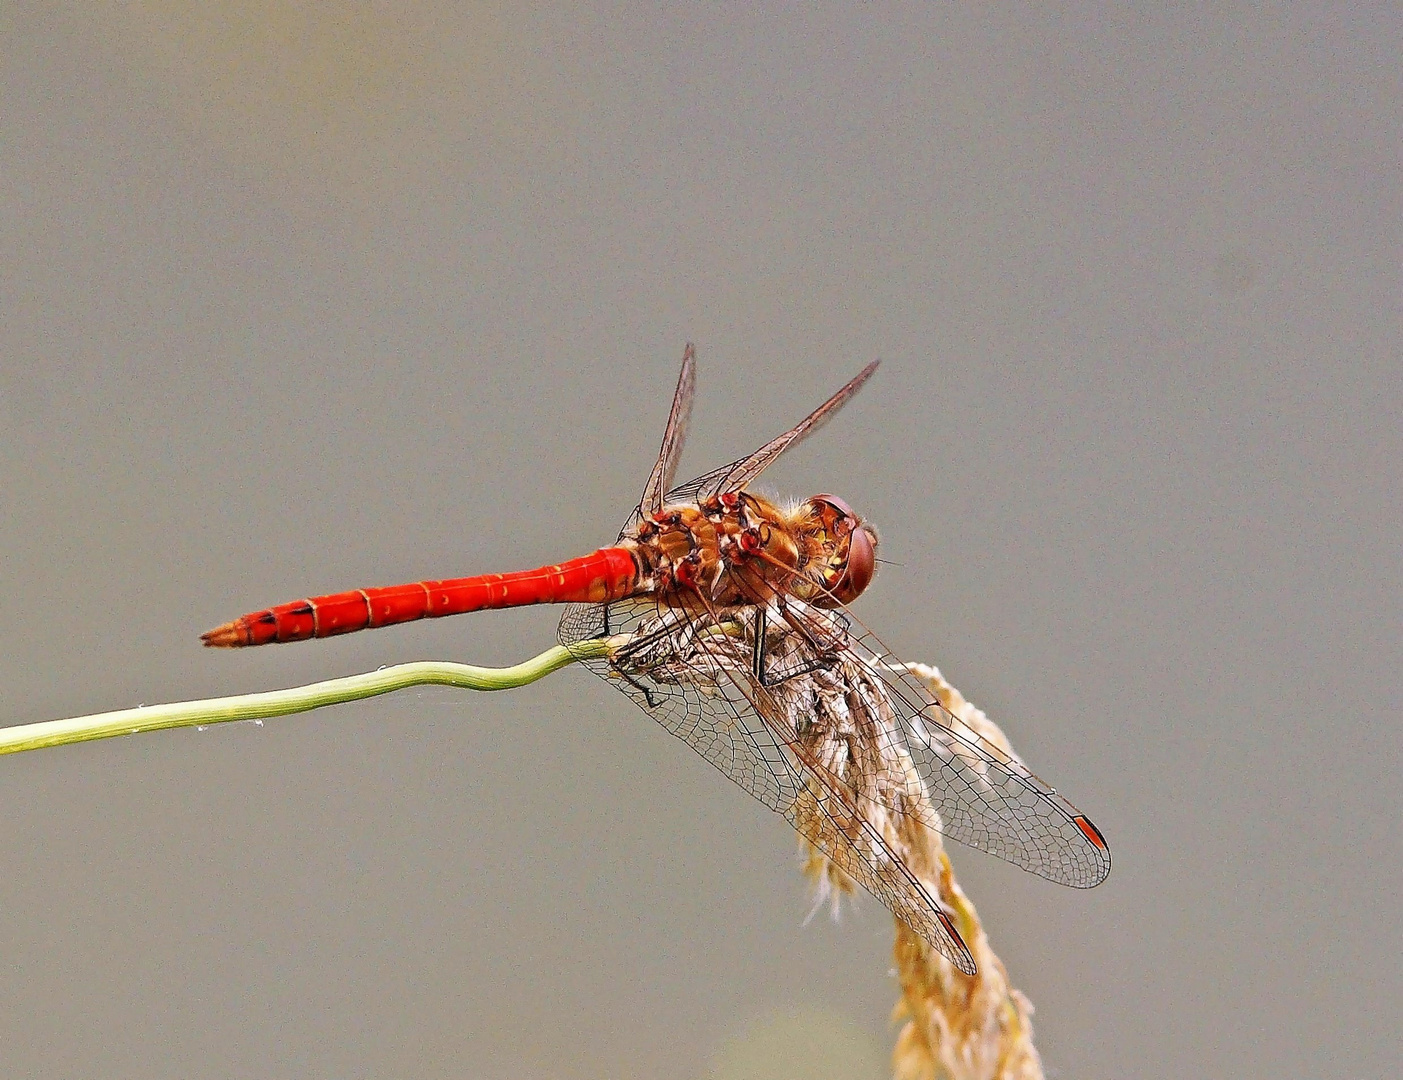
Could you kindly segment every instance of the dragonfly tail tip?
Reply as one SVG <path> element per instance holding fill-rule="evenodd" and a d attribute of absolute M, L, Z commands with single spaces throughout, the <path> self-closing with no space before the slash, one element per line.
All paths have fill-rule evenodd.
<path fill-rule="evenodd" d="M 236 621 L 223 624 L 201 635 L 201 639 L 206 647 L 219 648 L 234 648 L 245 644 L 243 636 L 239 631 L 238 623 Z"/>

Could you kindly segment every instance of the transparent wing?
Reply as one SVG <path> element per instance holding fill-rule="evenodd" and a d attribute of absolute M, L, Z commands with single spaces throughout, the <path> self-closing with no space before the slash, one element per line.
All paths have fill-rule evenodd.
<path fill-rule="evenodd" d="M 664 501 L 668 504 L 698 502 L 721 492 L 740 490 L 750 483 L 785 451 L 815 432 L 853 398 L 876 370 L 879 362 L 873 361 L 822 405 L 792 429 L 772 440 L 747 457 L 721 467 L 665 492 Z M 621 537 L 629 530 L 636 518 L 631 518 Z"/>
<path fill-rule="evenodd" d="M 603 634 L 626 636 L 631 640 L 627 650 L 611 660 L 585 660 L 591 668 L 629 696 L 673 734 L 677 735 L 771 809 L 781 810 L 796 800 L 802 787 L 779 746 L 721 669 L 721 661 L 708 654 L 699 641 L 703 626 L 678 609 L 662 607 L 646 597 L 602 605 L 571 605 L 563 617 L 558 637 L 566 647 Z M 599 616 L 607 612 L 607 631 Z"/>
<path fill-rule="evenodd" d="M 792 429 L 766 444 L 746 458 L 733 464 L 728 470 L 718 476 L 713 474 L 714 491 L 708 490 L 707 494 L 744 489 L 784 452 L 818 430 L 852 399 L 877 369 L 880 361 L 873 361 L 817 409 Z"/>
<path fill-rule="evenodd" d="M 848 715 L 825 720 L 814 729 L 858 726 L 861 699 L 885 698 L 891 716 L 881 724 L 868 724 L 856 742 L 870 757 L 859 776 L 858 793 L 893 814 L 911 816 L 949 838 L 991 854 L 1049 880 L 1072 887 L 1089 888 L 1102 882 L 1110 871 L 1109 847 L 1092 821 L 1027 768 L 1017 756 L 995 744 L 941 705 L 874 637 L 841 612 L 813 608 L 791 598 L 779 601 L 766 630 L 762 681 L 752 669 L 753 659 L 723 665 L 708 655 L 708 678 L 715 683 L 717 670 L 742 687 L 741 700 L 752 713 L 766 700 L 776 701 L 782 714 L 814 721 L 834 713 L 833 700 L 849 700 Z M 699 746 L 713 728 L 736 729 L 737 702 L 726 706 L 722 717 L 712 702 L 699 700 L 687 673 L 698 665 L 698 645 L 677 631 L 683 625 L 695 637 L 695 623 L 673 614 L 674 626 L 653 623 L 650 662 L 633 675 L 635 698 L 650 713 L 649 695 L 665 709 L 687 708 L 686 724 L 657 717 L 735 779 L 722 751 Z M 581 606 L 566 613 L 560 639 L 567 644 L 603 633 L 618 633 L 642 622 L 621 623 L 618 605 Z M 879 763 L 909 759 L 926 797 L 919 797 L 897 780 L 873 781 Z M 683 706 L 675 705 L 651 683 L 669 671 L 671 683 L 685 690 Z M 752 643 L 758 606 L 732 610 L 732 617 Z M 635 602 L 640 610 L 657 614 L 653 601 Z M 737 779 L 756 795 L 754 782 Z"/>
<path fill-rule="evenodd" d="M 687 436 L 695 390 L 695 351 L 692 343 L 686 343 L 681 369 L 658 458 L 646 485 L 639 506 L 640 513 L 650 513 L 661 509 L 664 504 L 664 496 L 673 483 L 678 462 Z"/>
<path fill-rule="evenodd" d="M 832 682 L 820 686 L 810 671 L 778 684 L 787 692 L 777 693 L 746 675 L 754 650 L 755 612 L 748 608 L 731 611 L 721 623 L 641 598 L 608 605 L 576 605 L 566 612 L 559 635 L 566 646 L 606 633 L 627 636 L 629 643 L 610 660 L 586 660 L 588 666 L 629 695 L 645 711 L 765 805 L 778 812 L 832 862 L 869 891 L 961 970 L 973 974 L 974 962 L 950 919 L 905 863 L 888 837 L 893 820 L 883 807 L 888 801 L 904 805 L 896 795 L 878 796 L 874 788 L 883 784 L 918 797 L 902 770 L 867 753 L 861 765 L 839 759 L 852 740 L 839 727 L 850 709 L 842 700 L 846 688 Z M 823 697 L 823 710 L 813 703 Z"/>
<path fill-rule="evenodd" d="M 1094 887 L 1110 872 L 1110 850 L 1094 823 L 1032 772 L 1016 755 L 995 743 L 944 707 L 872 634 L 854 623 L 848 615 L 812 608 L 790 600 L 784 603 L 784 617 L 797 629 L 791 640 L 802 643 L 801 655 L 790 663 L 825 662 L 825 656 L 838 656 L 842 666 L 862 672 L 861 678 L 881 679 L 894 716 L 884 753 L 909 755 L 930 801 L 889 807 L 900 812 L 920 814 L 924 823 L 951 839 L 993 855 L 1051 881 L 1078 888 Z"/>
<path fill-rule="evenodd" d="M 971 953 L 946 912 L 865 816 L 852 810 L 843 799 L 835 797 L 832 787 L 811 784 L 805 798 L 784 813 L 789 822 L 837 867 L 862 886 L 936 950 L 968 976 L 978 971 Z"/>

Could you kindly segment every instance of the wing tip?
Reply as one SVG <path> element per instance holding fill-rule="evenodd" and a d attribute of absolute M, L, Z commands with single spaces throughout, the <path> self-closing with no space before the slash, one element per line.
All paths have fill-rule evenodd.
<path fill-rule="evenodd" d="M 1109 875 L 1111 867 L 1111 858 L 1108 844 L 1097 826 L 1085 815 L 1077 814 L 1071 819 L 1091 846 L 1095 861 L 1093 872 L 1084 879 L 1071 882 L 1076 888 L 1093 888 L 1103 882 Z"/>
<path fill-rule="evenodd" d="M 881 363 L 881 359 L 875 359 L 869 363 L 834 395 L 834 398 L 849 399 L 859 391 L 877 370 Z"/>
<path fill-rule="evenodd" d="M 948 915 L 942 911 L 937 911 L 937 915 L 947 935 L 946 944 L 950 947 L 937 949 L 958 969 L 967 976 L 974 977 L 978 972 L 978 968 L 969 949 Z"/>
<path fill-rule="evenodd" d="M 1078 814 L 1073 817 L 1074 823 L 1090 843 L 1099 850 L 1109 855 L 1108 845 L 1099 829 L 1084 815 Z"/>

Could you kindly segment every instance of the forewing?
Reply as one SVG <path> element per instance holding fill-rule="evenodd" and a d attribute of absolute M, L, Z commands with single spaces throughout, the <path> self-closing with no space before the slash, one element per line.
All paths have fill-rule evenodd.
<path fill-rule="evenodd" d="M 585 664 L 630 696 L 641 708 L 761 802 L 781 814 L 838 868 L 862 885 L 960 969 L 973 974 L 974 961 L 944 911 L 869 820 L 875 804 L 839 778 L 805 746 L 796 729 L 806 720 L 787 710 L 787 703 L 746 675 L 753 642 L 747 622 L 734 623 L 721 635 L 708 617 L 690 617 L 642 598 L 605 605 L 576 605 L 567 612 L 559 633 L 567 646 L 605 632 L 630 636 L 630 644 L 612 660 L 585 660 Z"/>
<path fill-rule="evenodd" d="M 993 855 L 1056 883 L 1089 889 L 1103 881 L 1110 871 L 1110 854 L 1104 838 L 1088 818 L 1032 772 L 1011 751 L 999 746 L 940 704 L 931 692 L 908 673 L 906 665 L 894 660 L 877 639 L 844 615 L 789 605 L 801 619 L 816 622 L 815 630 L 840 633 L 847 639 L 844 652 L 887 686 L 899 736 L 921 779 L 938 817 L 925 821 L 947 837 Z"/>
<path fill-rule="evenodd" d="M 591 669 L 631 697 L 646 712 L 770 808 L 781 812 L 796 799 L 799 789 L 778 745 L 721 668 L 724 659 L 697 645 L 696 635 L 704 629 L 678 609 L 663 607 L 645 596 L 604 605 L 571 605 L 561 623 L 560 639 L 567 647 L 590 638 L 607 635 L 630 639 L 627 648 L 613 659 L 584 660 Z"/>
<path fill-rule="evenodd" d="M 784 452 L 818 430 L 852 399 L 877 369 L 880 361 L 873 361 L 822 405 L 792 429 L 772 440 L 744 459 L 733 464 L 728 471 L 714 481 L 714 490 L 707 493 L 744 489 Z"/>
<path fill-rule="evenodd" d="M 664 501 L 669 504 L 697 502 L 721 492 L 741 490 L 755 479 L 785 451 L 816 431 L 852 399 L 877 369 L 879 361 L 873 361 L 822 405 L 792 429 L 772 440 L 750 455 L 698 477 L 665 493 Z"/>
<path fill-rule="evenodd" d="M 695 391 L 695 350 L 691 342 L 685 345 L 681 370 L 658 458 L 645 487 L 639 506 L 640 513 L 647 514 L 661 509 L 664 504 L 664 497 L 674 481 L 677 465 L 687 436 Z"/>

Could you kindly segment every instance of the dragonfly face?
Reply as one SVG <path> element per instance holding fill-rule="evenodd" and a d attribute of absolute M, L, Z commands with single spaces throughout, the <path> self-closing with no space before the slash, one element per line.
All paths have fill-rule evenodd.
<path fill-rule="evenodd" d="M 813 597 L 811 602 L 818 607 L 832 607 L 849 604 L 865 590 L 874 575 L 878 540 L 876 531 L 870 524 L 864 523 L 845 501 L 835 495 L 819 494 L 808 500 L 800 509 L 816 526 L 816 539 L 819 550 L 815 561 L 825 589 Z"/>

